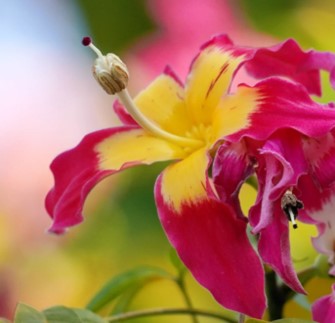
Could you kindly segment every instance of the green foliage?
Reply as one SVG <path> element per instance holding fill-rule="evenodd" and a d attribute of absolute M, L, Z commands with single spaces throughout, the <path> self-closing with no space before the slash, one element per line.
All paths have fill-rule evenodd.
<path fill-rule="evenodd" d="M 33 308 L 27 305 L 23 304 L 18 304 L 15 314 L 14 323 L 61 323 L 65 322 L 70 323 L 107 323 L 102 318 L 88 310 L 82 309 L 75 309 L 69 308 L 62 306 L 55 306 L 40 312 Z"/>
<path fill-rule="evenodd" d="M 101 290 L 95 295 L 86 307 L 88 309 L 94 312 L 101 310 L 105 306 L 130 289 L 132 289 L 136 286 L 143 286 L 148 283 L 154 280 L 163 279 L 174 279 L 174 277 L 162 269 L 158 268 L 148 267 L 140 267 L 121 274 L 113 278 L 103 286 Z"/>

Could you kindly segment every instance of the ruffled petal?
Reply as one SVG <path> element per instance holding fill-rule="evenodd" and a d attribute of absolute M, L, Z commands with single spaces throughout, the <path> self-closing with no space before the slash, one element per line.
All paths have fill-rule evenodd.
<path fill-rule="evenodd" d="M 320 73 L 320 69 L 331 71 L 335 78 L 334 68 L 335 64 L 335 55 L 328 53 L 320 53 L 312 50 L 308 51 L 303 51 L 293 39 L 289 39 L 279 44 L 273 46 L 256 48 L 234 45 L 227 35 L 222 34 L 214 37 L 202 46 L 203 49 L 213 45 L 222 48 L 234 56 L 243 58 L 240 67 L 243 66 L 250 75 L 257 79 L 262 79 L 273 76 L 284 76 L 304 86 L 310 94 L 321 95 Z"/>
<path fill-rule="evenodd" d="M 303 86 L 282 79 L 272 78 L 260 82 L 254 86 L 259 92 L 259 96 L 257 108 L 253 113 L 249 115 L 249 126 L 231 135 L 226 138 L 231 141 L 239 141 L 243 137 L 247 136 L 259 140 L 265 140 L 277 130 L 290 128 L 310 137 L 320 137 L 325 135 L 335 127 L 335 109 L 317 103 L 312 100 Z"/>
<path fill-rule="evenodd" d="M 182 260 L 200 284 L 209 290 L 220 304 L 229 309 L 246 314 L 253 317 L 261 318 L 263 314 L 266 304 L 264 292 L 264 273 L 260 260 L 250 244 L 246 234 L 246 222 L 239 218 L 228 205 L 220 202 L 212 193 L 206 173 L 209 160 L 204 151 L 199 151 L 179 163 L 169 166 L 161 175 L 156 182 L 155 191 L 156 202 L 160 219 L 166 233 L 171 243 L 177 251 Z M 179 193 L 176 196 L 175 190 Z"/>
<path fill-rule="evenodd" d="M 83 220 L 82 213 L 83 204 L 90 190 L 101 180 L 105 177 L 123 169 L 139 164 L 150 164 L 154 162 L 182 158 L 184 153 L 179 147 L 160 139 L 149 136 L 141 129 L 133 127 L 121 127 L 102 130 L 88 135 L 80 142 L 78 146 L 58 156 L 53 162 L 51 167 L 55 180 L 54 188 L 49 192 L 46 198 L 46 207 L 48 212 L 53 219 L 53 223 L 50 231 L 56 233 L 61 233 L 68 227 L 78 224 Z"/>
<path fill-rule="evenodd" d="M 255 50 L 251 58 L 244 65 L 249 74 L 259 79 L 277 75 L 287 77 L 294 81 L 303 85 L 310 94 L 321 95 L 320 74 L 320 68 L 307 63 L 313 55 L 313 51 L 304 52 L 292 38 L 282 43 L 268 48 L 259 48 Z"/>
<path fill-rule="evenodd" d="M 186 94 L 185 99 L 189 114 L 195 123 L 199 124 L 200 123 L 207 124 L 211 122 L 212 118 L 212 114 L 220 100 L 223 94 L 227 92 L 232 81 L 232 78 L 242 60 L 240 56 L 233 55 L 220 41 L 216 42 L 213 42 L 202 47 L 202 50 L 192 63 L 190 72 L 187 79 L 185 87 Z"/>
<path fill-rule="evenodd" d="M 312 306 L 312 312 L 313 320 L 314 320 L 319 323 L 335 323 L 335 284 L 333 284 L 332 287 L 332 293 L 329 295 L 322 297 L 315 302 Z"/>
<path fill-rule="evenodd" d="M 289 130 L 284 130 L 276 133 L 276 135 L 269 139 L 263 147 L 258 149 L 260 154 L 257 158 L 258 164 L 256 171 L 259 182 L 259 190 L 256 203 L 250 212 L 250 222 L 253 227 L 253 232 L 257 233 L 272 222 L 273 212 L 273 204 L 276 200 L 280 200 L 285 191 L 297 185 L 299 178 L 308 172 L 308 168 L 302 148 L 302 139 L 299 133 Z M 286 219 L 283 211 L 280 216 Z"/>
<path fill-rule="evenodd" d="M 304 149 L 307 161 L 309 162 L 312 175 L 314 179 L 321 187 L 326 188 L 332 185 L 335 181 L 335 142 L 334 131 L 333 131 L 326 134 L 322 137 L 314 138 L 306 138 L 304 141 Z"/>

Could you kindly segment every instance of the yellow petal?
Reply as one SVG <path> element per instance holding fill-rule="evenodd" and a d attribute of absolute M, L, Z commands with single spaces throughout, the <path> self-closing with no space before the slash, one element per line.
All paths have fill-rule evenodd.
<path fill-rule="evenodd" d="M 150 164 L 154 162 L 170 160 L 183 158 L 185 153 L 180 147 L 162 139 L 151 136 L 146 133 L 141 129 L 135 129 L 117 133 L 105 139 L 96 146 L 96 151 L 99 157 L 99 168 L 108 170 L 110 169 L 117 170 L 127 165 L 136 164 Z"/>
<path fill-rule="evenodd" d="M 243 58 L 242 56 L 238 57 L 234 57 L 228 52 L 216 46 L 212 46 L 203 50 L 193 63 L 191 72 L 188 77 L 185 92 L 185 97 L 187 108 L 195 123 L 202 123 L 207 124 L 211 122 L 213 112 L 219 102 L 221 97 L 226 93 L 230 85 L 233 74 L 236 69 Z"/>
<path fill-rule="evenodd" d="M 258 102 L 261 98 L 260 93 L 254 88 L 249 88 L 244 86 L 240 86 L 235 94 L 226 96 L 222 98 L 213 115 L 213 129 L 214 137 L 218 139 L 226 135 L 230 134 L 246 127 L 250 124 L 250 115 L 256 111 L 258 107 Z"/>
<path fill-rule="evenodd" d="M 185 106 L 184 99 L 184 90 L 170 75 L 163 74 L 156 79 L 144 90 L 135 98 L 135 103 L 142 113 L 151 120 L 155 122 L 163 129 L 171 133 L 179 135 L 184 135 L 186 131 L 190 128 L 190 123 Z"/>
<path fill-rule="evenodd" d="M 181 161 L 169 166 L 168 168 L 164 170 L 162 177 L 162 195 L 165 203 L 166 203 L 176 210 L 177 214 L 181 211 L 182 205 L 186 204 L 190 205 L 207 198 L 206 184 L 207 180 L 206 172 L 209 160 L 206 154 L 206 149 L 200 149 Z"/>

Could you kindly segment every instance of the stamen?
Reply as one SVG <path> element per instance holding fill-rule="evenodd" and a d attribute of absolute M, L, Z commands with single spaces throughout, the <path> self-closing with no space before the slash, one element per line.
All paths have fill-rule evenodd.
<path fill-rule="evenodd" d="M 142 128 L 159 137 L 183 146 L 195 148 L 201 147 L 204 143 L 203 141 L 191 138 L 182 137 L 168 132 L 162 129 L 141 113 L 131 98 L 126 88 L 128 81 L 128 71 L 126 66 L 120 58 L 114 54 L 103 55 L 101 51 L 93 44 L 90 37 L 84 37 L 82 40 L 82 44 L 91 48 L 98 56 L 93 67 L 93 74 L 98 82 L 108 94 L 116 94 L 129 113 L 137 122 Z"/>
<path fill-rule="evenodd" d="M 202 141 L 184 137 L 178 136 L 170 133 L 160 128 L 155 124 L 144 116 L 140 111 L 135 105 L 128 92 L 126 88 L 125 90 L 121 91 L 117 94 L 120 100 L 126 108 L 130 114 L 137 122 L 141 127 L 147 130 L 151 133 L 157 136 L 183 146 L 186 146 L 195 148 L 200 147 L 203 145 Z"/>
<path fill-rule="evenodd" d="M 283 211 L 286 215 L 289 221 L 293 223 L 293 228 L 296 229 L 298 228 L 297 222 L 295 221 L 298 215 L 298 210 L 303 208 L 303 203 L 299 200 L 297 198 L 292 192 L 292 189 L 286 191 L 281 200 L 281 207 Z"/>
<path fill-rule="evenodd" d="M 293 226 L 294 229 L 298 228 L 298 226 L 295 220 L 295 216 L 293 212 L 291 207 L 288 207 L 288 211 L 290 216 L 290 221 L 292 222 Z"/>

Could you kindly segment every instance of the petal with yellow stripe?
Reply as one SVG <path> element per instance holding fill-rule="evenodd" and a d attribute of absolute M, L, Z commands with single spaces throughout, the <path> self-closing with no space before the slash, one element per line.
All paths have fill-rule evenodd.
<path fill-rule="evenodd" d="M 147 134 L 140 128 L 130 126 L 102 130 L 88 135 L 74 148 L 58 156 L 52 163 L 51 167 L 55 180 L 54 188 L 48 193 L 46 200 L 46 207 L 48 212 L 53 219 L 53 223 L 50 229 L 51 232 L 60 233 L 64 231 L 68 227 L 78 224 L 83 220 L 82 211 L 85 200 L 88 194 L 97 183 L 107 176 L 129 167 L 140 164 L 150 164 L 155 162 L 182 158 L 184 153 L 179 147 L 161 139 L 153 137 Z"/>

